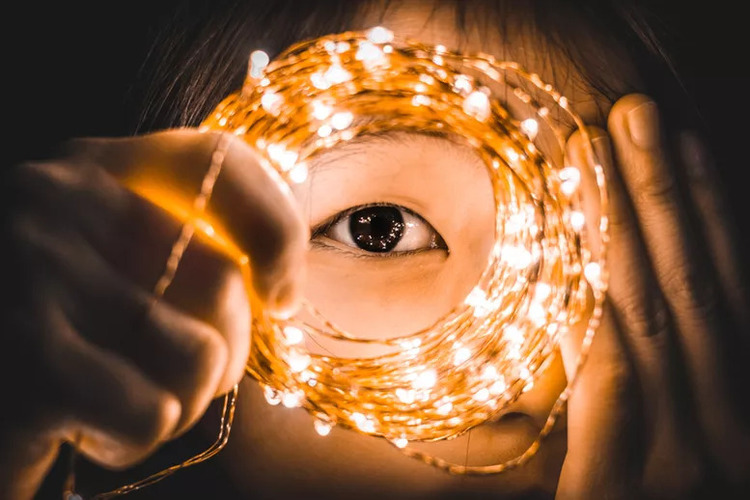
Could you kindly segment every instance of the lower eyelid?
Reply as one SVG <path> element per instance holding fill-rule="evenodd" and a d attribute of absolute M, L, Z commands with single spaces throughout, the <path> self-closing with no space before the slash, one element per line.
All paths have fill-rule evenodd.
<path fill-rule="evenodd" d="M 399 252 L 375 252 L 357 251 L 350 247 L 342 243 L 327 237 L 321 235 L 314 238 L 310 241 L 313 248 L 345 255 L 352 258 L 358 258 L 372 260 L 393 259 L 397 258 L 429 253 L 437 251 L 443 253 L 448 256 L 447 250 L 442 248 L 424 248 L 416 250 L 403 251 Z"/>

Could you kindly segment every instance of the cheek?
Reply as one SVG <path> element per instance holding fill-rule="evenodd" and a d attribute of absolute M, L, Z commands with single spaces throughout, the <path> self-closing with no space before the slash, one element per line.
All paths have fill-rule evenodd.
<path fill-rule="evenodd" d="M 306 296 L 324 316 L 342 328 L 358 336 L 373 339 L 391 338 L 413 332 L 429 326 L 452 308 L 470 289 L 477 277 L 466 272 L 468 263 L 447 256 L 443 251 L 432 251 L 410 256 L 377 261 L 373 258 L 358 259 L 339 256 L 329 251 L 323 250 L 310 252 Z"/>

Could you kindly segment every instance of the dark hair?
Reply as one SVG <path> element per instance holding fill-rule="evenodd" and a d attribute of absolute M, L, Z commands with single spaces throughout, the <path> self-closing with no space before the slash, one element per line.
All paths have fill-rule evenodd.
<path fill-rule="evenodd" d="M 195 126 L 226 95 L 240 87 L 245 74 L 247 57 L 253 48 L 262 48 L 273 55 L 296 41 L 352 28 L 364 7 L 386 10 L 399 1 L 320 0 L 315 2 L 287 0 L 261 0 L 229 1 L 218 0 L 209 6 L 186 2 L 168 23 L 169 28 L 162 32 L 142 71 L 152 81 L 143 97 L 145 104 L 140 120 L 139 131 L 177 126 Z M 657 17 L 639 1 L 597 0 L 436 0 L 433 6 L 454 8 L 459 32 L 465 32 L 471 27 L 507 32 L 507 22 L 519 23 L 550 50 L 568 56 L 589 85 L 612 101 L 624 93 L 638 91 L 650 93 L 666 109 L 666 116 L 689 120 L 691 106 L 684 106 L 688 95 L 683 90 L 667 52 L 665 42 L 656 34 L 665 32 Z M 638 81 L 613 82 L 612 74 L 624 74 L 622 58 L 612 57 L 613 48 L 628 56 L 640 75 Z"/>

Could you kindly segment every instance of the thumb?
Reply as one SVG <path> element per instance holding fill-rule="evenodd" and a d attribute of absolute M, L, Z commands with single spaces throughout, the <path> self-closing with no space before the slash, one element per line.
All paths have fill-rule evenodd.
<path fill-rule="evenodd" d="M 233 136 L 224 136 L 229 141 L 223 151 L 218 150 L 222 133 L 203 133 L 190 129 L 179 129 L 130 138 L 106 139 L 76 139 L 68 147 L 72 160 L 93 163 L 103 168 L 127 187 L 181 219 L 188 219 L 193 211 L 193 202 L 200 192 L 205 177 L 212 164 L 221 163 L 221 168 L 204 214 L 209 225 L 203 228 L 205 234 L 239 262 L 248 264 L 254 294 L 273 312 L 280 315 L 290 315 L 299 306 L 309 232 L 289 187 L 273 169 L 263 163 L 254 150 L 240 139 Z"/>

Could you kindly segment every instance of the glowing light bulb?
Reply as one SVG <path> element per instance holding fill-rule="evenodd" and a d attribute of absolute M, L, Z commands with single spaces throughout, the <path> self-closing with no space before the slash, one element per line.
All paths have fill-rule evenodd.
<path fill-rule="evenodd" d="M 437 411 L 437 413 L 441 415 L 446 416 L 450 414 L 453 408 L 453 404 L 449 401 L 448 401 L 438 406 Z"/>
<path fill-rule="evenodd" d="M 342 111 L 334 114 L 331 118 L 330 122 L 332 127 L 338 130 L 342 130 L 348 127 L 352 124 L 354 117 L 352 113 L 348 111 Z"/>
<path fill-rule="evenodd" d="M 487 296 L 485 291 L 478 287 L 474 287 L 465 299 L 464 303 L 469 306 L 476 307 L 481 306 L 485 304 L 487 300 Z"/>
<path fill-rule="evenodd" d="M 328 69 L 325 73 L 325 78 L 331 85 L 335 85 L 343 83 L 351 80 L 352 76 L 350 72 L 345 69 L 340 65 L 334 64 L 328 68 Z"/>
<path fill-rule="evenodd" d="M 521 123 L 521 129 L 532 141 L 536 137 L 539 127 L 537 120 L 532 118 L 528 118 Z"/>
<path fill-rule="evenodd" d="M 276 93 L 271 91 L 266 91 L 263 95 L 261 99 L 261 104 L 264 110 L 265 110 L 273 115 L 278 115 L 284 102 L 284 98 L 280 95 Z"/>
<path fill-rule="evenodd" d="M 398 399 L 402 402 L 406 404 L 410 404 L 414 403 L 416 396 L 414 390 L 408 390 L 401 388 L 397 388 L 395 392 Z"/>
<path fill-rule="evenodd" d="M 366 63 L 371 63 L 383 59 L 385 56 L 383 52 L 380 48 L 373 44 L 369 42 L 361 42 L 357 51 L 355 58 Z"/>
<path fill-rule="evenodd" d="M 331 87 L 331 83 L 326 77 L 324 73 L 319 71 L 314 73 L 310 76 L 310 80 L 314 87 L 320 90 L 326 90 Z"/>
<path fill-rule="evenodd" d="M 429 106 L 431 103 L 431 99 L 425 95 L 421 94 L 417 94 L 412 97 L 412 105 L 415 106 Z"/>
<path fill-rule="evenodd" d="M 331 423 L 318 419 L 314 419 L 314 428 L 318 435 L 325 437 L 330 434 L 333 426 Z"/>
<path fill-rule="evenodd" d="M 294 326 L 290 325 L 283 328 L 284 340 L 287 345 L 296 345 L 301 343 L 304 339 L 304 334 L 302 330 Z"/>
<path fill-rule="evenodd" d="M 473 88 L 470 77 L 463 75 L 459 75 L 455 77 L 453 84 L 453 91 L 462 95 L 466 95 L 472 92 Z"/>
<path fill-rule="evenodd" d="M 369 30 L 367 37 L 372 43 L 378 44 L 382 44 L 391 42 L 394 38 L 393 32 L 381 26 L 377 26 Z"/>
<path fill-rule="evenodd" d="M 533 303 L 529 305 L 528 316 L 532 323 L 537 326 L 541 326 L 546 323 L 547 315 L 547 311 L 542 305 L 537 302 L 533 302 Z"/>
<path fill-rule="evenodd" d="M 261 50 L 256 50 L 251 53 L 250 58 L 251 63 L 255 66 L 260 68 L 264 68 L 270 63 L 270 59 L 267 53 Z"/>
<path fill-rule="evenodd" d="M 308 176 L 309 170 L 308 166 L 304 163 L 299 163 L 289 170 L 289 179 L 291 182 L 299 184 L 304 182 Z"/>
<path fill-rule="evenodd" d="M 480 121 L 484 121 L 487 120 L 490 114 L 490 104 L 488 96 L 484 92 L 478 91 L 473 91 L 464 99 L 463 108 L 464 112 Z"/>
<path fill-rule="evenodd" d="M 269 386 L 264 386 L 264 396 L 269 405 L 276 406 L 281 402 L 281 396 L 277 390 Z"/>
<path fill-rule="evenodd" d="M 313 117 L 319 120 L 323 120 L 330 116 L 333 110 L 332 107 L 318 100 L 314 100 L 312 104 L 313 111 L 312 112 Z"/>
<path fill-rule="evenodd" d="M 318 136 L 322 137 L 323 138 L 329 137 L 332 132 L 333 132 L 333 128 L 329 125 L 327 124 L 323 124 L 318 128 L 317 132 Z"/>
<path fill-rule="evenodd" d="M 284 392 L 281 397 L 281 402 L 284 407 L 289 408 L 295 408 L 301 406 L 302 402 L 304 398 L 304 394 L 300 391 L 291 391 L 287 392 Z"/>
<path fill-rule="evenodd" d="M 301 372 L 307 368 L 311 364 L 311 359 L 309 355 L 295 350 L 291 350 L 287 357 L 287 361 L 290 369 L 293 373 L 297 373 Z"/>
<path fill-rule="evenodd" d="M 482 378 L 485 380 L 496 380 L 499 376 L 499 374 L 495 366 L 490 365 L 485 367 L 482 374 Z"/>
<path fill-rule="evenodd" d="M 584 268 L 584 275 L 591 286 L 598 288 L 601 287 L 601 269 L 600 265 L 596 262 L 589 262 Z"/>
<path fill-rule="evenodd" d="M 435 386 L 437 379 L 437 372 L 433 369 L 429 369 L 420 373 L 414 381 L 412 385 L 416 390 L 423 389 L 429 389 Z"/>
<path fill-rule="evenodd" d="M 402 437 L 393 440 L 393 444 L 398 448 L 402 449 L 406 447 L 408 444 L 408 440 Z"/>
<path fill-rule="evenodd" d="M 510 343 L 519 345 L 524 343 L 525 338 L 524 334 L 520 329 L 514 325 L 507 325 L 503 331 L 503 336 L 506 341 Z"/>
<path fill-rule="evenodd" d="M 454 365 L 458 366 L 462 364 L 471 358 L 472 354 L 471 350 L 465 347 L 461 347 L 456 350 L 453 361 Z"/>
<path fill-rule="evenodd" d="M 570 223 L 572 228 L 576 231 L 581 231 L 585 224 L 585 217 L 583 212 L 577 211 L 573 211 L 570 215 Z"/>
<path fill-rule="evenodd" d="M 288 150 L 281 144 L 274 143 L 268 145 L 267 150 L 270 158 L 278 164 L 285 171 L 290 170 L 295 164 L 298 157 L 298 153 L 292 150 Z"/>
<path fill-rule="evenodd" d="M 558 174 L 561 181 L 560 189 L 566 196 L 570 196 L 574 194 L 578 188 L 581 178 L 581 174 L 578 168 L 570 166 L 562 169 Z"/>
<path fill-rule="evenodd" d="M 369 418 L 362 414 L 357 412 L 351 415 L 351 417 L 357 427 L 362 431 L 366 433 L 371 433 L 375 432 L 375 422 Z"/>
<path fill-rule="evenodd" d="M 481 388 L 472 396 L 475 400 L 480 402 L 484 402 L 488 400 L 490 395 L 489 390 L 486 388 Z"/>
<path fill-rule="evenodd" d="M 261 78 L 263 74 L 263 70 L 268 66 L 270 59 L 268 55 L 264 51 L 260 50 L 256 50 L 251 53 L 250 58 L 250 76 L 253 78 Z"/>
<path fill-rule="evenodd" d="M 549 284 L 544 282 L 537 282 L 534 287 L 534 300 L 538 302 L 542 302 L 546 300 L 551 294 L 552 290 Z"/>
<path fill-rule="evenodd" d="M 489 389 L 490 395 L 497 396 L 503 393 L 507 390 L 507 385 L 503 377 L 492 384 Z"/>
<path fill-rule="evenodd" d="M 503 261 L 509 266 L 518 270 L 527 269 L 532 262 L 532 254 L 527 249 L 520 246 L 511 245 L 507 245 L 502 248 L 502 252 L 501 256 Z"/>
<path fill-rule="evenodd" d="M 509 147 L 510 148 L 506 148 L 506 156 L 507 154 L 508 159 L 511 163 L 515 163 L 519 161 L 520 157 L 519 153 L 514 149 Z"/>

